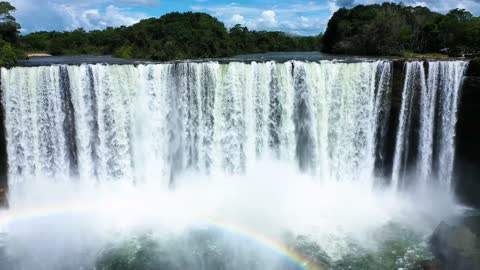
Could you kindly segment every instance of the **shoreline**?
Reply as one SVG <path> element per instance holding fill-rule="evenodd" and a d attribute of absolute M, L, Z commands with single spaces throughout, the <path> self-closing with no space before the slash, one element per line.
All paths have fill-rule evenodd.
<path fill-rule="evenodd" d="M 27 57 L 51 57 L 53 56 L 47 53 L 26 53 Z"/>
<path fill-rule="evenodd" d="M 337 55 L 325 54 L 318 52 L 293 52 L 293 55 L 286 53 L 269 53 L 240 55 L 232 57 L 220 58 L 184 59 L 165 61 L 161 61 L 145 59 L 129 59 L 119 58 L 108 55 L 82 55 L 60 56 L 50 56 L 46 54 L 42 56 L 33 56 L 29 59 L 25 60 L 19 60 L 17 64 L 11 67 L 28 67 L 58 65 L 71 65 L 94 64 L 117 65 L 131 65 L 166 64 L 217 62 L 220 64 L 226 64 L 234 62 L 248 63 L 255 62 L 260 63 L 273 61 L 277 63 L 284 63 L 290 61 L 305 61 L 310 62 L 331 61 L 343 63 L 354 63 L 367 61 L 378 61 L 380 60 L 398 62 L 421 61 L 455 61 L 462 60 L 471 62 L 475 61 L 475 58 L 464 58 L 456 57 L 440 58 L 414 57 L 410 58 L 390 56 L 366 56 L 344 55 Z"/>

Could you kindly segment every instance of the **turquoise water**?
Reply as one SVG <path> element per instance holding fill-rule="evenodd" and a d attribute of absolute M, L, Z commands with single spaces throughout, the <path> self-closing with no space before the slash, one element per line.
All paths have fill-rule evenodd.
<path fill-rule="evenodd" d="M 204 228 L 177 235 L 163 236 L 152 231 L 140 232 L 136 234 L 117 238 L 106 244 L 96 259 L 96 270 L 131 270 L 138 269 L 149 270 L 160 269 L 164 270 L 199 269 L 219 270 L 224 269 L 273 269 L 288 270 L 305 269 L 300 264 L 268 247 L 263 247 L 254 240 L 242 237 L 212 228 Z M 353 239 L 346 239 L 349 249 L 342 252 L 342 256 L 338 258 L 331 258 L 322 248 L 321 244 L 312 240 L 307 236 L 286 237 L 287 247 L 301 254 L 320 269 L 342 270 L 351 269 L 362 270 L 385 269 L 418 269 L 420 261 L 432 258 L 425 236 L 408 229 L 397 224 L 388 224 L 368 237 L 377 239 L 376 245 L 369 247 Z"/>

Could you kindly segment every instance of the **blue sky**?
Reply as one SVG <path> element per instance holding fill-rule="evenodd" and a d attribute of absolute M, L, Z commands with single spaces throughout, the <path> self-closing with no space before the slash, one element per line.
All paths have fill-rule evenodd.
<path fill-rule="evenodd" d="M 191 11 L 206 12 L 216 17 L 225 23 L 228 28 L 238 23 L 256 30 L 278 30 L 301 35 L 316 35 L 324 30 L 329 19 L 335 10 L 341 7 L 349 7 L 359 4 L 367 4 L 384 2 L 380 0 L 239 0 L 232 1 L 211 0 L 9 0 L 17 9 L 15 15 L 22 26 L 22 33 L 44 30 L 71 30 L 82 27 L 88 30 L 105 28 L 107 26 L 131 25 L 144 18 L 157 17 L 172 11 Z M 405 0 L 401 1 L 391 0 L 395 2 L 402 2 L 409 5 L 419 5 L 426 6 L 435 11 L 444 13 L 454 8 L 465 8 L 476 15 L 480 15 L 480 0 Z"/>

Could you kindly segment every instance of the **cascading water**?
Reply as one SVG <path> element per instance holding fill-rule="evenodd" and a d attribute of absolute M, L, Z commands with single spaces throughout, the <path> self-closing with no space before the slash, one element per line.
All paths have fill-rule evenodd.
<path fill-rule="evenodd" d="M 3 70 L 2 77 L 5 93 L 4 97 L 6 116 L 10 179 L 13 189 L 16 183 L 43 178 L 66 180 L 76 176 L 85 181 L 105 181 L 116 179 L 138 182 L 155 181 L 172 182 L 174 176 L 190 169 L 208 173 L 226 172 L 236 174 L 245 172 L 258 158 L 273 157 L 287 161 L 297 161 L 301 170 L 322 176 L 318 181 L 339 181 L 358 180 L 371 181 L 373 177 L 377 129 L 383 129 L 379 115 L 385 111 L 385 94 L 389 89 L 391 63 L 378 61 L 346 64 L 329 62 L 315 63 L 293 62 L 278 64 L 272 62 L 245 64 L 191 63 L 130 66 L 111 65 L 51 66 Z"/>
<path fill-rule="evenodd" d="M 462 61 L 433 61 L 428 63 L 428 77 L 425 76 L 424 62 L 407 62 L 405 70 L 405 78 L 394 159 L 392 179 L 392 186 L 398 188 L 406 185 L 404 175 L 408 167 L 409 151 L 414 150 L 417 171 L 414 175 L 423 186 L 431 179 L 436 178 L 444 188 L 450 189 L 452 185 L 455 145 L 454 141 L 460 90 L 464 75 L 468 62 Z M 413 138 L 417 149 L 413 149 L 410 145 L 412 125 L 414 124 L 417 110 L 419 125 L 417 138 Z M 419 101 L 415 102 L 415 96 L 419 96 Z"/>
<path fill-rule="evenodd" d="M 452 213 L 454 205 L 448 198 L 432 205 L 429 194 L 421 204 L 399 191 L 413 183 L 440 186 L 446 191 L 453 180 L 455 126 L 463 74 L 468 62 L 456 61 L 428 62 L 427 70 L 422 62 L 406 62 L 404 85 L 400 104 L 394 102 L 393 61 L 340 62 L 336 61 L 303 62 L 289 61 L 284 63 L 262 62 L 221 64 L 217 62 L 125 65 L 59 65 L 2 69 L 1 76 L 7 142 L 10 209 L 0 227 L 5 226 L 7 233 L 5 243 L 9 257 L 20 258 L 12 269 L 39 270 L 75 269 L 119 270 L 112 266 L 125 256 L 128 265 L 142 261 L 163 269 L 356 269 L 355 256 L 380 256 L 380 267 L 408 268 L 412 251 L 422 250 L 422 237 L 404 239 L 414 231 L 422 236 L 431 232 L 434 222 Z M 274 258 L 236 236 L 219 234 L 210 230 L 211 226 L 246 235 L 255 242 L 264 242 L 295 260 L 294 268 L 282 261 L 273 263 Z M 410 245 L 401 250 L 380 255 L 377 250 L 389 245 L 390 236 L 380 235 L 387 230 Z M 392 165 L 392 177 L 386 179 L 378 174 L 378 167 Z M 399 104 L 398 127 L 392 124 L 390 112 Z M 423 212 L 435 212 L 435 218 L 423 218 Z M 388 136 L 396 131 L 393 150 Z M 270 238 L 291 246 L 283 248 Z M 113 237 L 113 247 L 104 249 Z M 50 244 L 48 249 L 41 248 L 46 241 Z M 379 190 L 376 185 L 393 187 Z M 294 255 L 296 249 L 305 256 Z M 0 269 L 3 255 L 0 247 Z"/>

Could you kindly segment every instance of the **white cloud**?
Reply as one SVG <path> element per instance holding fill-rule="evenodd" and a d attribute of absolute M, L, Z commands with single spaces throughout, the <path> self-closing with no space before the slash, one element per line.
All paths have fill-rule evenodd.
<path fill-rule="evenodd" d="M 116 27 L 124 25 L 131 25 L 139 21 L 146 16 L 145 14 L 132 12 L 113 5 L 108 5 L 104 10 L 96 9 L 84 9 L 84 8 L 72 5 L 62 4 L 64 5 L 55 5 L 52 7 L 56 14 L 63 14 L 64 26 L 65 30 L 73 30 L 81 27 L 87 30 L 100 29 L 106 28 L 108 26 Z"/>
<path fill-rule="evenodd" d="M 269 27 L 275 27 L 277 26 L 277 22 L 276 15 L 275 11 L 271 10 L 266 10 L 262 12 L 260 17 L 258 20 L 258 22 L 260 26 Z"/>
<path fill-rule="evenodd" d="M 251 29 L 260 30 L 284 31 L 298 34 L 315 35 L 323 31 L 332 13 L 342 7 L 351 7 L 358 4 L 371 4 L 384 2 L 384 0 L 303 0 L 289 1 L 285 0 L 271 1 L 261 1 L 250 4 L 240 4 L 241 1 L 224 4 L 220 1 L 196 0 L 190 0 L 194 5 L 189 8 L 194 11 L 207 12 L 224 22 L 228 28 L 237 24 L 241 24 Z M 142 12 L 134 11 L 140 8 L 156 7 L 160 3 L 168 5 L 169 1 L 151 0 L 9 0 L 19 10 L 14 14 L 22 25 L 23 31 L 56 30 L 69 30 L 81 27 L 89 30 L 94 29 L 99 29 L 110 26 L 130 25 L 140 20 L 151 16 Z M 389 0 L 397 3 L 402 2 L 407 5 L 416 5 L 426 6 L 437 12 L 445 13 L 454 8 L 464 8 L 480 16 L 480 0 Z"/>
<path fill-rule="evenodd" d="M 477 15 L 480 15 L 480 1 L 476 0 L 444 0 L 440 1 L 434 0 L 426 0 L 422 1 L 412 0 L 407 0 L 403 3 L 407 5 L 418 6 L 428 6 L 431 10 L 439 12 L 444 13 L 456 8 L 468 10 Z"/>
<path fill-rule="evenodd" d="M 121 0 L 117 2 L 135 5 L 149 7 L 154 7 L 158 6 L 159 2 L 159 0 Z"/>
<path fill-rule="evenodd" d="M 196 5 L 191 7 L 193 11 L 207 12 L 225 22 L 227 27 L 232 27 L 239 23 L 253 30 L 260 30 L 283 31 L 300 35 L 316 35 L 324 30 L 326 23 L 325 17 L 329 17 L 328 4 L 320 4 L 319 1 L 297 1 L 293 4 L 288 4 L 282 3 L 270 6 L 266 5 L 252 6 L 235 3 L 231 3 L 226 5 Z"/>
<path fill-rule="evenodd" d="M 234 25 L 233 26 L 238 24 L 245 25 L 246 23 L 245 18 L 241 15 L 238 14 L 234 14 L 227 22 L 227 24 L 232 25 Z"/>
<path fill-rule="evenodd" d="M 135 23 L 144 18 L 150 17 L 142 12 L 136 12 L 125 6 L 120 6 L 121 3 L 127 3 L 146 6 L 156 4 L 158 4 L 158 0 L 123 0 L 119 1 L 109 0 L 84 0 L 80 1 L 72 0 L 11 0 L 12 4 L 18 8 L 15 14 L 18 21 L 22 24 L 23 32 L 27 31 L 58 30 L 71 30 L 82 27 L 87 30 L 102 29 L 108 26 L 113 26 L 130 25 Z"/>

